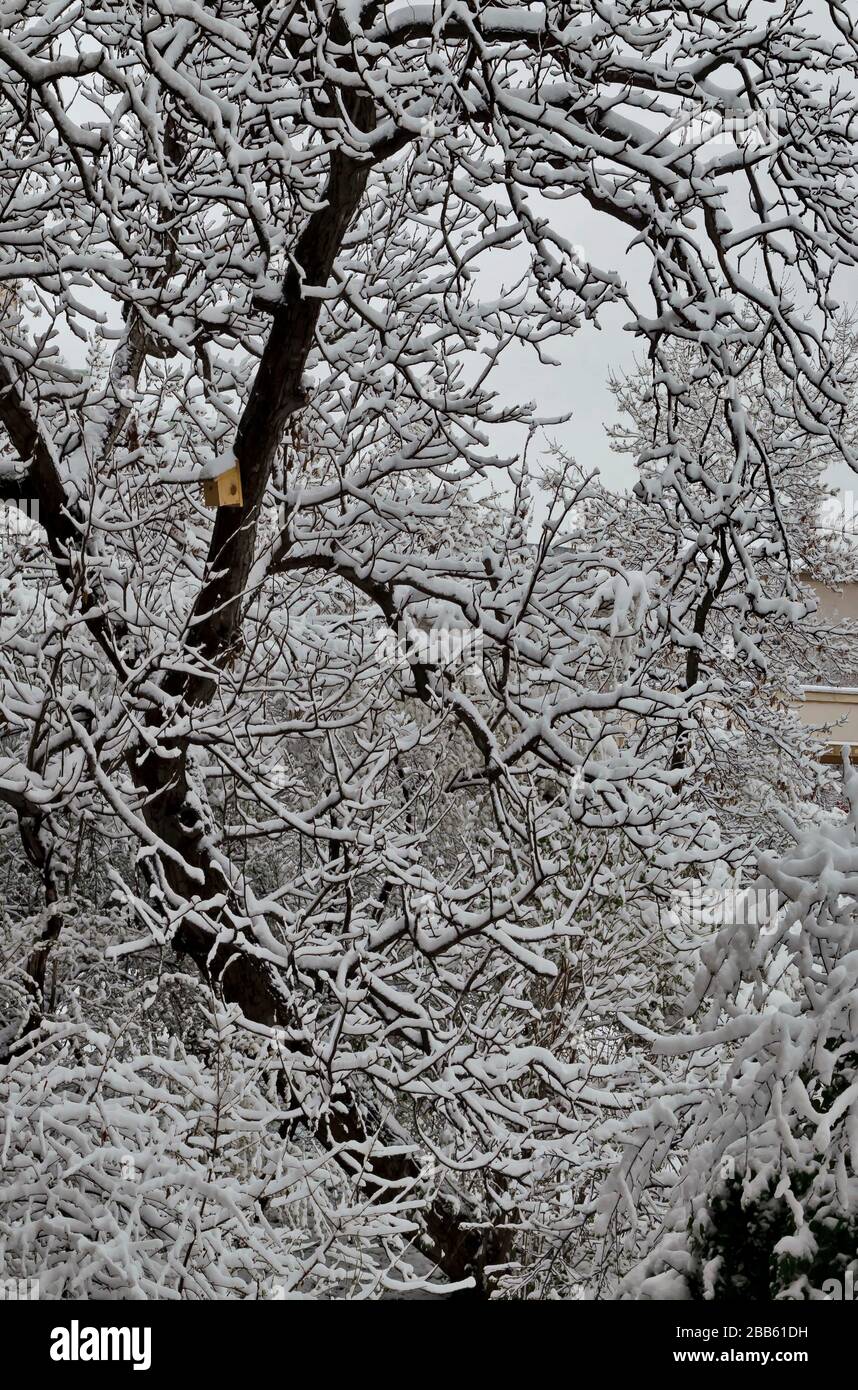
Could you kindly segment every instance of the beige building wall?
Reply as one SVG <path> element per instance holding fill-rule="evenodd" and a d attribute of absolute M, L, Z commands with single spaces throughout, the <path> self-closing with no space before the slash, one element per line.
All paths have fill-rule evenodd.
<path fill-rule="evenodd" d="M 844 743 L 850 744 L 853 754 L 858 750 L 858 691 L 834 687 L 806 687 L 803 704 L 798 708 L 803 723 L 811 728 L 832 724 L 837 726 L 819 735 L 828 746 L 822 761 L 840 761 L 840 750 Z"/>
<path fill-rule="evenodd" d="M 799 710 L 803 723 L 812 728 L 833 724 L 837 726 L 820 736 L 829 747 L 822 761 L 840 761 L 840 750 L 844 743 L 850 744 L 854 756 L 858 750 L 858 681 L 853 672 L 843 672 L 842 682 L 838 683 L 836 677 L 830 685 L 805 687 L 804 701 Z M 803 575 L 804 581 L 810 583 L 818 598 L 819 614 L 833 624 L 858 620 L 858 583 L 846 583 L 838 590 Z"/>
<path fill-rule="evenodd" d="M 858 621 L 858 583 L 851 582 L 843 584 L 842 588 L 836 590 L 818 580 L 811 580 L 806 576 L 802 576 L 803 580 L 812 587 L 817 597 L 820 615 L 832 622 Z"/>

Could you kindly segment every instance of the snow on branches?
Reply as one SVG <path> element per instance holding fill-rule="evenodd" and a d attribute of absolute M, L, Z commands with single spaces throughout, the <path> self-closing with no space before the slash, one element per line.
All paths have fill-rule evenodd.
<path fill-rule="evenodd" d="M 349 1266 L 348 1241 L 365 1248 L 364 1297 L 416 1247 L 449 1279 L 485 1292 L 536 1291 L 590 1261 L 595 1195 L 652 1073 L 652 1040 L 630 1043 L 620 1013 L 662 1026 L 685 975 L 660 914 L 677 882 L 730 855 L 695 787 L 688 731 L 721 684 L 707 647 L 728 574 L 733 640 L 753 658 L 761 625 L 799 623 L 806 614 L 778 492 L 783 434 L 856 464 L 834 328 L 836 274 L 858 260 L 848 79 L 856 66 L 854 39 L 839 5 L 824 37 L 809 32 L 791 5 L 623 4 L 178 3 L 53 6 L 10 4 L 0 30 L 0 282 L 10 288 L 0 329 L 0 499 L 35 508 L 39 526 L 0 552 L 0 801 L 8 856 L 24 848 L 5 913 L 3 1084 L 28 1125 L 43 1125 L 70 1185 L 60 1226 L 49 1208 L 55 1158 L 18 1136 L 1 1231 L 17 1259 L 16 1203 L 39 1197 L 39 1247 L 61 1287 L 213 1298 L 275 1275 L 329 1295 Z M 601 505 L 596 481 L 567 460 L 541 496 L 528 452 L 509 442 L 541 425 L 533 404 L 498 393 L 496 366 L 519 355 L 551 371 L 552 344 L 601 319 L 617 305 L 645 352 L 660 426 L 640 457 L 639 508 L 671 519 L 673 548 L 633 559 L 610 528 L 576 531 L 573 516 Z M 302 1198 L 325 1183 L 330 1262 L 305 1231 L 289 1245 L 266 1213 L 291 1163 Z M 635 286 L 569 235 L 580 203 L 617 226 L 646 261 L 648 284 Z M 231 1129 L 258 1137 L 264 1176 L 232 1180 L 216 1113 L 234 1070 L 253 1098 Z M 122 1065 L 112 1063 L 113 968 L 153 994 L 157 1030 L 135 1017 Z M 171 1008 L 164 980 L 187 966 L 206 984 L 210 1021 L 227 1011 L 229 1047 Z M 112 1244 L 68 1266 L 73 1223 L 103 1209 Z M 204 510 L 199 482 L 237 463 L 244 505 Z M 152 1157 L 137 1197 L 120 1186 L 113 1160 L 137 1133 Z M 711 390 L 720 425 L 717 460 L 702 452 L 686 407 Z M 770 432 L 739 385 L 761 361 Z M 191 1096 L 199 1128 L 180 1118 L 179 1095 Z M 112 1108 L 100 1140 L 96 1109 L 106 1093 Z M 276 1055 L 267 1091 L 253 1070 Z"/>

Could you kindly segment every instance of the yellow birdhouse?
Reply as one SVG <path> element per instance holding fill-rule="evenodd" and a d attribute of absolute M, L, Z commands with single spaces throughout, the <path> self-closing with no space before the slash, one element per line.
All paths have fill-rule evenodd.
<path fill-rule="evenodd" d="M 231 467 L 214 477 L 203 480 L 203 498 L 205 505 L 210 507 L 243 506 L 243 499 L 239 466 L 237 462 Z"/>

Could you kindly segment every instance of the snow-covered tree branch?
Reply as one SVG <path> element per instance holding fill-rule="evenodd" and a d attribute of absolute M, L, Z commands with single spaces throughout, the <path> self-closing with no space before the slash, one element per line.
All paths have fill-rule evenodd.
<path fill-rule="evenodd" d="M 680 1031 L 681 1004 L 703 941 L 669 912 L 677 891 L 784 850 L 782 818 L 826 778 L 790 704 L 828 642 L 804 579 L 836 563 L 812 529 L 824 467 L 858 464 L 851 414 L 855 350 L 836 296 L 858 253 L 854 175 L 855 34 L 840 4 L 815 34 L 795 6 L 719 3 L 363 4 L 358 0 L 179 0 L 64 7 L 15 0 L 0 26 L 0 498 L 32 517 L 0 537 L 0 820 L 9 884 L 1 932 L 0 1084 L 7 1096 L 0 1248 L 24 1275 L 45 1269 L 51 1296 L 256 1297 L 270 1292 L 373 1297 L 415 1280 L 413 1251 L 429 1258 L 433 1278 L 489 1295 L 541 1296 L 581 1279 L 610 1290 L 627 1271 L 632 1220 L 657 1161 L 632 1154 L 648 1094 L 678 1094 L 661 1040 Z M 509 384 L 511 372 L 560 373 L 566 341 L 620 320 L 637 342 L 641 371 L 615 385 L 627 422 L 613 433 L 638 470 L 632 496 L 612 494 L 563 429 Z M 575 234 L 582 207 L 629 251 L 616 265 Z M 760 1039 L 760 1019 L 705 1034 L 727 1069 L 739 1039 Z M 82 1250 L 73 1233 L 98 1209 L 116 1242 Z M 729 729 L 739 729 L 760 797 L 744 801 Z M 712 1103 L 689 1080 L 679 1108 L 708 1126 Z M 201 488 L 227 476 L 241 489 L 210 511 Z M 682 1163 L 656 1125 L 648 1140 L 678 1175 Z"/>

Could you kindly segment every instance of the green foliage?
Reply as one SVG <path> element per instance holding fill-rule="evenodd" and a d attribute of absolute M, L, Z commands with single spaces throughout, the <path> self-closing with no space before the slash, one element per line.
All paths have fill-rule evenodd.
<path fill-rule="evenodd" d="M 818 1167 L 790 1173 L 790 1194 L 802 1209 L 804 1224 L 801 1252 L 778 1249 L 779 1245 L 798 1234 L 799 1227 L 793 1206 L 783 1192 L 780 1178 L 773 1176 L 759 1195 L 747 1196 L 745 1176 L 738 1174 L 719 1184 L 705 1211 L 691 1223 L 690 1242 L 694 1263 L 689 1283 L 695 1299 L 762 1301 L 816 1296 L 826 1280 L 841 1277 L 858 1252 L 858 1216 L 844 1209 Z"/>

